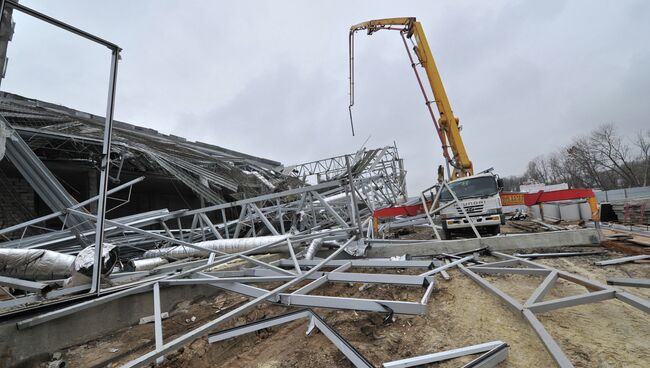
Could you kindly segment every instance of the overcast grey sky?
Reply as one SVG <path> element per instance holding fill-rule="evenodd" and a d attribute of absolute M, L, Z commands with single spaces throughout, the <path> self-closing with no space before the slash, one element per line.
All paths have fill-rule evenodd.
<path fill-rule="evenodd" d="M 444 160 L 398 33 L 382 32 L 369 36 L 359 32 L 356 38 L 356 103 L 354 113 L 357 136 L 351 137 L 348 116 L 348 26 L 370 19 L 415 15 L 423 24 L 453 108 L 461 121 L 463 138 L 476 170 L 492 166 L 502 175 L 521 174 L 530 158 L 552 151 L 569 142 L 571 138 L 603 123 L 613 122 L 627 135 L 650 126 L 650 2 L 646 1 L 369 1 L 147 1 L 21 0 L 25 4 L 120 45 L 124 49 L 118 72 L 116 119 L 291 164 L 356 151 L 370 135 L 368 146 L 377 147 L 396 143 L 406 163 L 411 194 L 431 184 L 435 169 Z M 16 30 L 8 51 L 9 63 L 3 90 L 103 115 L 105 111 L 109 62 L 108 50 L 15 12 Z"/>

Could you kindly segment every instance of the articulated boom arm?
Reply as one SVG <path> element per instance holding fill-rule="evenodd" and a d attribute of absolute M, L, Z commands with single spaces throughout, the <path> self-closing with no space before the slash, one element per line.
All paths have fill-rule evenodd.
<path fill-rule="evenodd" d="M 357 31 L 366 30 L 369 35 L 380 30 L 397 30 L 401 33 L 419 83 L 427 105 L 442 144 L 443 154 L 448 163 L 454 168 L 450 176 L 450 180 L 473 175 L 473 166 L 469 158 L 460 134 L 459 119 L 454 116 L 452 109 L 421 24 L 411 17 L 393 18 L 373 20 L 354 25 L 350 29 L 350 115 L 352 124 L 351 108 L 354 104 L 354 35 Z M 435 100 L 430 102 L 418 73 L 406 41 L 406 37 L 415 43 L 413 49 L 420 65 L 424 68 Z M 434 101 L 440 116 L 437 122 L 430 103 Z M 453 158 L 449 157 L 448 148 L 451 149 Z"/>

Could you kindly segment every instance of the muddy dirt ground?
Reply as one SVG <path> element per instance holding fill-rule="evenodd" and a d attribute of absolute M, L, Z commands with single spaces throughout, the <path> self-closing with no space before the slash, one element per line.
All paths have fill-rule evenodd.
<path fill-rule="evenodd" d="M 315 309 L 323 318 L 377 367 L 383 362 L 500 339 L 510 345 L 510 356 L 499 367 L 553 367 L 554 363 L 537 336 L 520 315 L 513 313 L 496 297 L 484 290 L 457 269 L 449 271 L 452 278 L 447 282 L 437 275 L 437 287 L 430 299 L 426 316 L 396 316 L 395 322 L 385 325 L 381 314 Z M 650 367 L 650 316 L 617 300 L 601 302 L 547 312 L 536 315 L 576 367 Z M 315 331 L 306 337 L 307 319 L 210 345 L 205 336 L 167 356 L 164 367 L 352 367 L 345 357 L 321 334 Z M 135 326 L 63 352 L 63 356 L 69 367 L 117 366 L 153 349 L 153 324 Z M 206 322 L 246 301 L 243 297 L 224 293 L 213 297 L 184 302 L 173 310 L 163 324 L 166 341 Z M 650 263 L 633 263 L 603 267 L 593 265 L 594 261 L 625 256 L 621 253 L 611 252 L 606 256 L 541 259 L 537 262 L 584 276 L 603 283 L 607 277 L 627 277 L 650 278 Z M 327 284 L 312 294 L 418 301 L 425 289 L 379 285 L 361 290 L 359 284 Z M 494 275 L 485 278 L 519 301 L 524 301 L 542 281 L 542 277 L 518 275 Z M 223 326 L 230 327 L 289 312 L 294 309 L 264 303 L 252 312 Z M 587 292 L 586 288 L 560 280 L 544 300 Z M 475 357 L 465 357 L 437 364 L 431 367 L 458 367 Z M 650 289 L 626 288 L 630 292 L 650 299 Z M 406 274 L 418 274 L 425 270 L 413 269 L 400 271 Z M 367 269 L 353 269 L 348 272 L 373 272 Z M 595 250 L 599 247 L 569 249 Z"/>

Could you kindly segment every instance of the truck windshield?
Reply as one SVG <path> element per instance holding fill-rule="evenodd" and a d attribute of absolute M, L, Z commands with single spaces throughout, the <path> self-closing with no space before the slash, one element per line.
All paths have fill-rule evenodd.
<path fill-rule="evenodd" d="M 481 177 L 463 180 L 459 180 L 449 183 L 448 184 L 451 189 L 460 200 L 475 197 L 484 197 L 493 195 L 499 192 L 498 191 L 496 181 L 493 177 L 489 177 Z M 453 197 L 446 187 L 443 187 L 440 197 L 440 201 L 445 202 L 453 201 Z"/>

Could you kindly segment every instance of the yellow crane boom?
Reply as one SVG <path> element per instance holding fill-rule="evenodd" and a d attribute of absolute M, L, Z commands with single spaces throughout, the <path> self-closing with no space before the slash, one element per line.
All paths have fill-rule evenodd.
<path fill-rule="evenodd" d="M 453 167 L 453 171 L 449 173 L 450 180 L 473 175 L 473 165 L 469 158 L 460 134 L 459 119 L 455 117 L 425 35 L 421 23 L 413 17 L 405 17 L 401 18 L 392 18 L 373 20 L 357 24 L 350 28 L 349 44 L 350 60 L 350 116 L 353 136 L 354 132 L 351 109 L 354 104 L 354 33 L 365 29 L 369 35 L 380 30 L 397 30 L 401 34 L 422 92 L 442 144 L 443 154 L 448 164 Z M 406 39 L 411 40 L 414 44 L 413 48 L 419 63 L 424 69 L 435 100 L 430 101 L 417 71 L 415 63 L 410 53 Z M 437 122 L 431 106 L 434 101 L 440 117 Z M 452 157 L 449 156 L 448 148 L 452 150 Z"/>

